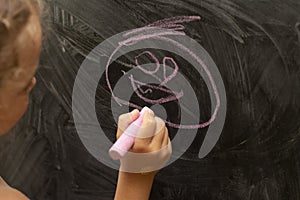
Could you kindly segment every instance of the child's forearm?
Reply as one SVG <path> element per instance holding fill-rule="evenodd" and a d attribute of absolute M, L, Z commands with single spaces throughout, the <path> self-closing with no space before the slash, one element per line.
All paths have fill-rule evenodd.
<path fill-rule="evenodd" d="M 150 195 L 151 189 L 155 174 L 154 172 L 145 174 L 146 175 L 140 174 L 131 173 L 123 172 L 119 172 L 119 175 L 117 188 L 115 196 L 115 200 L 123 200 L 127 199 L 134 200 L 148 200 Z"/>

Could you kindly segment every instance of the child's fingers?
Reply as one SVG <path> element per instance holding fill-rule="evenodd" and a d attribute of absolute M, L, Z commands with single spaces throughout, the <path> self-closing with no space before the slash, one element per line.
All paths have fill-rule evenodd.
<path fill-rule="evenodd" d="M 119 116 L 118 123 L 117 139 L 118 138 L 119 138 L 126 128 L 134 121 L 139 117 L 139 111 L 136 109 L 132 111 L 133 112 L 123 114 Z"/>
<path fill-rule="evenodd" d="M 161 147 L 165 137 L 167 137 L 169 136 L 165 134 L 166 130 L 165 124 L 163 120 L 157 117 L 155 118 L 156 122 L 156 129 L 155 134 L 152 139 L 151 144 L 154 147 L 159 149 Z"/>
<path fill-rule="evenodd" d="M 153 111 L 151 110 L 146 110 L 144 114 L 142 125 L 141 127 L 143 128 L 146 127 L 151 126 L 153 122 L 155 116 Z"/>
<path fill-rule="evenodd" d="M 154 111 L 148 110 L 150 111 L 145 111 L 142 124 L 139 130 L 137 135 L 135 143 L 136 142 L 146 142 L 147 144 L 151 142 L 152 138 L 155 133 L 156 127 L 156 122 L 154 116 L 155 116 L 153 112 Z"/>
<path fill-rule="evenodd" d="M 169 144 L 170 140 L 167 127 L 165 127 L 164 137 L 162 143 L 162 147 L 163 147 Z"/>
<path fill-rule="evenodd" d="M 129 125 L 130 124 L 139 117 L 139 111 L 136 109 L 131 112 L 120 115 L 118 121 L 118 127 L 122 130 L 124 131 Z"/>
<path fill-rule="evenodd" d="M 162 147 L 166 146 L 168 141 L 169 136 L 168 135 L 168 131 L 166 127 L 164 127 L 164 131 L 162 133 L 163 136 L 161 140 L 161 145 L 160 143 L 161 147 Z"/>

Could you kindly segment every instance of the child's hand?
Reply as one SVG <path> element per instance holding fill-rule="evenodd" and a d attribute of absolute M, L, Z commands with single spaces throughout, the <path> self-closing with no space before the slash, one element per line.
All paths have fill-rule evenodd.
<path fill-rule="evenodd" d="M 163 120 L 159 118 L 154 115 L 153 111 L 150 110 L 145 112 L 142 125 L 138 133 L 134 144 L 130 150 L 121 161 L 121 166 L 120 170 L 122 171 L 134 173 L 141 173 L 156 172 L 164 166 L 169 159 L 172 151 L 171 144 L 168 134 L 168 131 Z M 139 117 L 139 110 L 135 110 L 130 113 L 123 114 L 119 118 L 118 127 L 117 138 L 119 138 L 125 129 L 135 120 Z"/>
<path fill-rule="evenodd" d="M 165 124 L 160 118 L 155 117 L 153 111 L 146 111 L 144 115 L 142 126 L 139 130 L 134 144 L 130 150 L 121 160 L 121 164 L 115 198 L 115 200 L 121 200 L 125 199 L 136 200 L 147 200 L 149 197 L 154 177 L 157 171 L 163 167 L 169 159 L 172 151 L 171 144 Z M 121 115 L 119 118 L 118 127 L 117 138 L 119 138 L 125 129 L 135 120 L 139 117 L 139 110 L 134 110 L 133 112 Z"/>

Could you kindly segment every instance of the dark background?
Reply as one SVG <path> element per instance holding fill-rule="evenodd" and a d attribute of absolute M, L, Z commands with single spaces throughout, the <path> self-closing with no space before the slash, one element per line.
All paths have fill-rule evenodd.
<path fill-rule="evenodd" d="M 211 56 L 217 65 L 224 81 L 227 95 L 227 114 L 224 128 L 221 137 L 211 153 L 201 160 L 197 157 L 206 129 L 199 130 L 196 138 L 187 152 L 176 162 L 160 171 L 154 182 L 151 199 L 169 200 L 173 199 L 210 200 L 300 200 L 300 51 L 300 2 L 296 0 L 175 0 L 127 0 L 52 0 L 46 4 L 44 28 L 44 46 L 39 70 L 37 74 L 38 83 L 32 94 L 30 105 L 25 116 L 9 134 L 0 138 L 0 174 L 9 183 L 23 192 L 32 199 L 56 199 L 60 200 L 75 199 L 81 200 L 94 199 L 113 199 L 117 177 L 117 172 L 96 161 L 84 148 L 76 132 L 72 118 L 71 100 L 73 83 L 78 69 L 87 54 L 102 41 L 120 32 L 140 27 L 164 18 L 183 15 L 200 15 L 202 20 L 185 24 L 187 35 L 198 41 Z M 104 101 L 97 101 L 98 116 L 104 124 L 107 134 L 113 137 L 117 125 L 109 120 L 105 123 L 105 117 L 110 116 L 110 108 L 106 106 Z M 196 87 L 196 92 L 205 104 L 210 105 L 205 87 Z M 193 85 L 199 84 L 194 74 L 190 72 L 189 77 Z M 210 110 L 204 108 L 203 118 L 209 117 Z M 122 62 L 118 60 L 115 64 L 122 66 Z"/>

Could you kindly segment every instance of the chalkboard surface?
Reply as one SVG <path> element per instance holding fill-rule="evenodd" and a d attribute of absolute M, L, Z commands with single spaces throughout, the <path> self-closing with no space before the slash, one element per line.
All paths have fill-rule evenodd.
<path fill-rule="evenodd" d="M 116 0 L 47 0 L 46 5 L 46 12 L 44 44 L 40 65 L 37 75 L 38 83 L 31 96 L 31 101 L 27 112 L 24 117 L 8 135 L 0 138 L 0 175 L 10 183 L 34 200 L 49 199 L 67 200 L 113 199 L 118 172 L 96 159 L 84 145 L 80 135 L 76 129 L 72 106 L 73 87 L 80 68 L 85 61 L 97 63 L 97 58 L 110 56 L 107 51 L 99 51 L 91 56 L 90 52 L 109 38 L 124 32 L 160 28 L 170 31 L 169 35 L 175 33 L 171 38 L 187 37 L 188 49 L 194 49 L 191 41 L 195 41 L 202 47 L 202 51 L 193 51 L 193 54 L 206 53 L 204 59 L 215 83 L 215 88 L 204 68 L 196 68 L 187 57 L 174 52 L 177 48 L 162 49 L 146 48 L 128 52 L 115 59 L 109 66 L 109 72 L 99 77 L 94 100 L 97 119 L 106 137 L 113 143 L 117 125 L 113 116 L 124 110 L 129 111 L 136 107 L 151 106 L 166 121 L 172 139 L 183 133 L 189 139 L 195 133 L 192 139 L 185 149 L 175 149 L 174 153 L 180 156 L 158 173 L 149 199 L 173 200 L 296 200 L 300 199 L 300 5 L 298 0 L 262 0 L 258 1 L 246 0 Z M 145 67 L 143 72 L 156 72 L 159 83 L 153 82 L 141 86 L 142 96 L 136 91 L 131 94 L 122 106 L 116 103 L 107 81 L 107 75 L 114 93 L 120 87 L 118 83 L 124 76 L 129 75 L 126 79 L 130 84 L 130 71 L 140 65 Z M 175 73 L 187 82 L 177 80 L 173 87 L 179 90 L 167 87 Z M 210 134 L 208 129 L 218 123 L 220 136 L 215 129 Z M 199 157 L 199 153 L 204 146 L 210 151 Z M 156 70 L 155 65 L 147 66 L 141 64 L 158 63 L 160 72 Z M 133 80 L 135 84 L 148 81 L 143 79 Z M 102 64 L 98 66 L 103 71 L 108 71 Z M 188 116 L 185 122 L 192 123 L 182 123 L 183 116 Z M 191 89 L 194 95 L 188 96 Z M 215 109 L 218 114 L 213 118 Z M 220 93 L 211 92 L 215 89 Z M 217 121 L 223 117 L 223 122 Z M 141 37 L 137 31 L 136 36 Z"/>

